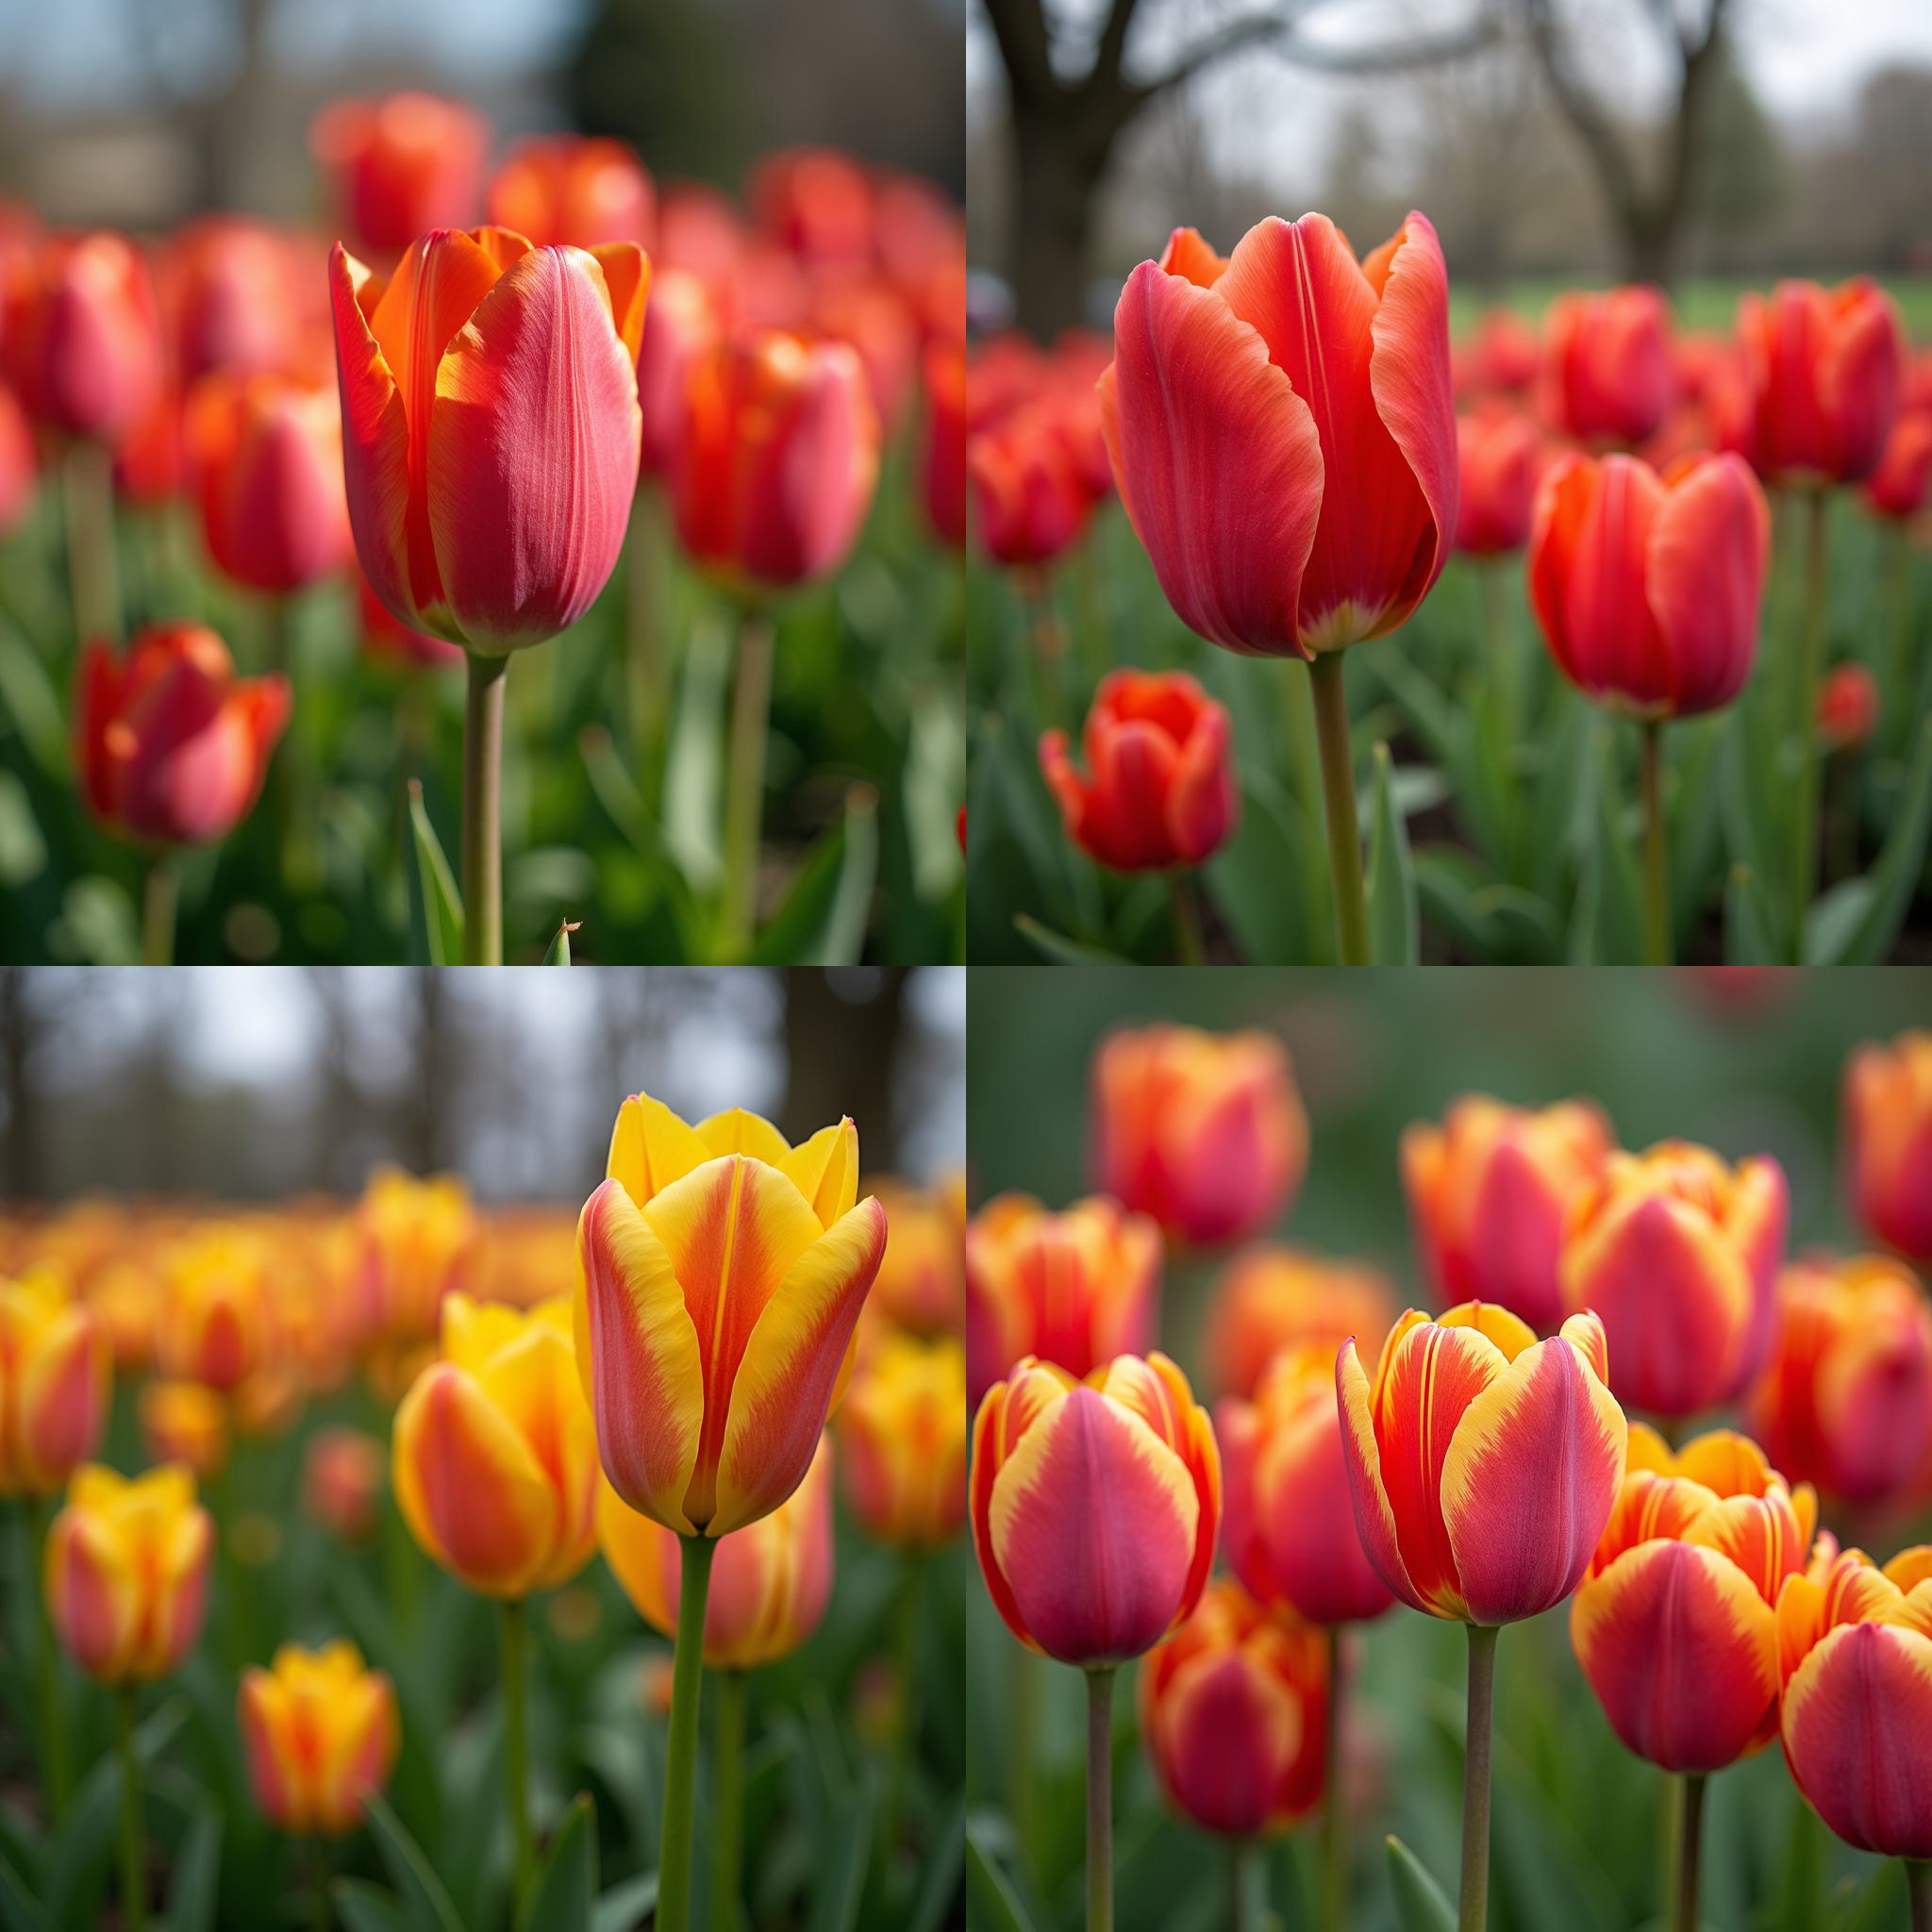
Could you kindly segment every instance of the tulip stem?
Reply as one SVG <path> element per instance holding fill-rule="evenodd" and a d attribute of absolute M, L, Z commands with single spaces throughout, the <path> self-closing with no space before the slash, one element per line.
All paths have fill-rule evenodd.
<path fill-rule="evenodd" d="M 77 641 L 121 641 L 122 618 L 114 531 L 112 458 L 106 446 L 81 438 L 70 445 L 62 471 L 71 594 Z"/>
<path fill-rule="evenodd" d="M 1323 778 L 1324 806 L 1341 961 L 1346 965 L 1368 965 L 1370 957 L 1352 751 L 1341 652 L 1320 652 L 1309 664 Z"/>
<path fill-rule="evenodd" d="M 1644 820 L 1645 880 L 1644 913 L 1645 964 L 1671 964 L 1672 941 L 1668 882 L 1667 825 L 1663 802 L 1662 720 L 1648 717 L 1641 723 L 1641 777 Z"/>
<path fill-rule="evenodd" d="M 147 858 L 143 868 L 142 904 L 142 963 L 151 966 L 166 966 L 174 962 L 178 886 L 178 876 L 172 853 L 163 851 Z"/>
<path fill-rule="evenodd" d="M 1344 1692 L 1342 1631 L 1340 1626 L 1330 1626 L 1324 1632 L 1328 1655 L 1328 1699 L 1324 1745 L 1324 1803 L 1320 1850 L 1321 1888 L 1320 1922 L 1324 1932 L 1342 1932 L 1346 1920 L 1348 1865 L 1345 1807 L 1341 1772 L 1341 1723 Z"/>
<path fill-rule="evenodd" d="M 1205 963 L 1205 950 L 1199 908 L 1194 895 L 1191 874 L 1182 869 L 1169 874 L 1169 899 L 1178 963 L 1195 967 Z"/>
<path fill-rule="evenodd" d="M 468 674 L 463 750 L 462 882 L 465 963 L 500 965 L 502 958 L 501 835 L 501 762 L 507 656 L 491 657 L 466 652 Z"/>
<path fill-rule="evenodd" d="M 1686 1774 L 1674 1777 L 1679 1812 L 1674 1849 L 1675 1874 L 1671 1923 L 1672 1932 L 1695 1932 L 1699 1923 L 1702 1812 L 1707 1777 L 1700 1774 Z"/>
<path fill-rule="evenodd" d="M 1905 1862 L 1910 1911 L 1911 1932 L 1932 1932 L 1932 1861 L 1907 1858 Z"/>
<path fill-rule="evenodd" d="M 725 824 L 724 878 L 719 952 L 727 959 L 746 950 L 755 930 L 758 864 L 762 810 L 774 629 L 768 613 L 747 609 L 741 620 L 731 720 Z"/>
<path fill-rule="evenodd" d="M 740 1891 L 743 1815 L 743 1756 L 747 1724 L 748 1675 L 743 1671 L 724 1670 L 712 1674 L 717 1693 L 714 1719 L 713 1877 L 710 1922 L 722 1932 L 735 1932 L 740 1921 Z"/>
<path fill-rule="evenodd" d="M 701 1536 L 682 1537 L 681 1576 L 661 1834 L 657 1932 L 687 1932 L 690 1921 L 691 1853 L 697 1740 L 703 1675 L 702 1659 L 708 1595 L 716 1541 Z"/>
<path fill-rule="evenodd" d="M 1322 812 L 1320 756 L 1310 681 L 1298 658 L 1280 659 L 1286 734 L 1287 767 L 1298 807 L 1310 829 Z M 1315 866 L 1305 867 L 1303 882 L 1308 921 L 1307 963 L 1324 963 L 1332 955 L 1330 901 Z"/>
<path fill-rule="evenodd" d="M 1108 1667 L 1088 1669 L 1087 1857 L 1087 1932 L 1113 1932 L 1112 1703 L 1116 1668 Z"/>
<path fill-rule="evenodd" d="M 632 732 L 630 750 L 639 769 L 654 770 L 663 735 L 664 691 L 664 658 L 661 619 L 662 588 L 666 573 L 661 510 L 656 491 L 647 479 L 636 492 L 626 538 L 625 570 L 626 664 Z"/>
<path fill-rule="evenodd" d="M 1254 1910 L 1255 1874 L 1260 1869 L 1257 1840 L 1250 1837 L 1237 1837 L 1229 1840 L 1230 1932 L 1251 1932 L 1261 1924 L 1260 1916 Z"/>
<path fill-rule="evenodd" d="M 505 1711 L 505 1748 L 507 1797 L 514 1846 L 513 1919 L 520 1918 L 528 1897 L 534 1874 L 534 1846 L 528 1803 L 528 1750 L 526 1722 L 526 1630 L 523 1601 L 510 1598 L 500 1605 L 499 1624 L 502 1688 Z"/>
<path fill-rule="evenodd" d="M 1466 1625 L 1468 1641 L 1468 1682 L 1458 1932 L 1486 1932 L 1490 1839 L 1491 1713 L 1494 1657 L 1499 1626 Z"/>
<path fill-rule="evenodd" d="M 1793 963 L 1802 963 L 1805 918 L 1816 887 L 1820 778 L 1817 709 L 1820 681 L 1823 674 L 1827 578 L 1828 495 L 1820 488 L 1807 496 L 1804 625 L 1797 700 L 1797 727 L 1800 749 L 1793 841 L 1791 944 Z"/>
<path fill-rule="evenodd" d="M 145 1922 L 146 1895 L 139 1763 L 134 1750 L 135 1695 L 132 1686 L 123 1686 L 115 1697 L 117 1751 L 122 1772 L 122 1795 L 120 1857 L 125 1932 L 140 1932 Z"/>
<path fill-rule="evenodd" d="M 33 1589 L 38 1646 L 37 1672 L 41 1702 L 41 1772 L 49 1823 L 59 1824 L 65 1813 L 70 1793 L 70 1774 L 62 1698 L 62 1666 L 43 1590 Z M 54 1506 L 50 1500 L 23 1507 L 22 1522 L 27 1538 L 25 1575 L 30 1579 L 40 1577 Z"/>
<path fill-rule="evenodd" d="M 905 1793 L 910 1780 L 918 1717 L 918 1679 L 924 1558 L 916 1550 L 906 1555 L 901 1586 L 894 1612 L 896 1627 L 894 1634 L 895 1707 L 893 1712 L 891 1763 L 881 1808 L 881 1843 L 889 1861 L 896 1849 Z"/>

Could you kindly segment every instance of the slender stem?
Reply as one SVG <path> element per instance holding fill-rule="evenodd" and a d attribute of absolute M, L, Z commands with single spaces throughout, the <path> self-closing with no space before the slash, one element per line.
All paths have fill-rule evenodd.
<path fill-rule="evenodd" d="M 1258 1867 L 1258 1842 L 1249 1836 L 1229 1839 L 1229 1932 L 1250 1932 L 1260 1924 L 1259 1916 L 1254 1909 L 1255 1874 Z"/>
<path fill-rule="evenodd" d="M 1321 1831 L 1321 1888 L 1320 1923 L 1323 1932 L 1341 1932 L 1346 1924 L 1348 1870 L 1346 1813 L 1341 1767 L 1341 1725 L 1344 1687 L 1344 1657 L 1341 1627 L 1333 1625 L 1324 1632 L 1328 1653 L 1328 1698 L 1324 1749 L 1324 1811 Z"/>
<path fill-rule="evenodd" d="M 1205 963 L 1205 949 L 1199 909 L 1193 891 L 1191 874 L 1184 870 L 1176 870 L 1168 876 L 1171 915 L 1179 964 L 1197 966 Z"/>
<path fill-rule="evenodd" d="M 1009 1671 L 1006 1709 L 1008 1755 L 1007 1805 L 1027 1860 L 1032 1862 L 1040 1814 L 1036 1794 L 1034 1757 L 1043 1666 L 1035 1653 L 1019 1645 L 1008 1648 Z"/>
<path fill-rule="evenodd" d="M 727 958 L 745 950 L 755 930 L 758 860 L 762 810 L 774 629 L 768 613 L 747 608 L 741 621 L 730 730 L 725 829 L 724 879 L 719 949 Z"/>
<path fill-rule="evenodd" d="M 315 1932 L 329 1932 L 334 1921 L 329 1892 L 330 1862 L 326 1840 L 319 1836 L 308 1840 L 309 1909 Z"/>
<path fill-rule="evenodd" d="M 145 861 L 142 882 L 142 932 L 143 964 L 163 967 L 174 962 L 178 889 L 178 875 L 173 852 L 162 851 L 150 856 Z"/>
<path fill-rule="evenodd" d="M 1672 940 L 1668 881 L 1667 825 L 1662 798 L 1662 719 L 1647 718 L 1641 722 L 1641 789 L 1644 817 L 1645 873 L 1644 924 L 1645 964 L 1671 964 Z"/>
<path fill-rule="evenodd" d="M 1702 1774 L 1686 1774 L 1674 1778 L 1680 1815 L 1675 1845 L 1676 1875 L 1671 1923 L 1672 1932 L 1696 1932 L 1699 1921 L 1702 1810 L 1707 1778 Z"/>
<path fill-rule="evenodd" d="M 1914 1859 L 1905 1861 L 1909 1902 L 1911 1932 L 1932 1932 L 1932 1861 Z"/>
<path fill-rule="evenodd" d="M 1494 1655 L 1499 1626 L 1468 1625 L 1468 1686 L 1458 1932 L 1486 1932 L 1490 1836 L 1491 1709 Z"/>
<path fill-rule="evenodd" d="M 735 1932 L 740 1921 L 740 1893 L 743 1813 L 743 1756 L 747 1724 L 748 1674 L 741 1671 L 720 1671 L 712 1674 L 717 1694 L 714 1720 L 714 1767 L 712 1923 L 723 1932 Z"/>
<path fill-rule="evenodd" d="M 1112 1701 L 1116 1670 L 1109 1666 L 1086 1671 L 1088 1694 L 1087 1786 L 1087 1932 L 1113 1932 L 1112 1777 Z"/>
<path fill-rule="evenodd" d="M 501 762 L 507 657 L 488 657 L 473 652 L 467 654 L 468 674 L 463 750 L 462 886 L 466 964 L 495 964 L 502 962 Z"/>
<path fill-rule="evenodd" d="M 925 1559 L 915 1550 L 905 1557 L 902 1583 L 895 1610 L 894 1657 L 895 1700 L 889 1775 L 881 1805 L 881 1840 L 889 1858 L 896 1848 L 906 1791 L 909 1784 L 917 1735 L 921 1597 Z"/>
<path fill-rule="evenodd" d="M 505 1760 L 508 1806 L 514 1846 L 513 1918 L 519 1918 L 528 1898 L 535 1869 L 534 1842 L 528 1805 L 528 1754 L 526 1697 L 526 1628 L 522 1600 L 507 1600 L 500 1605 L 499 1626 L 502 1688 L 505 1708 Z"/>
<path fill-rule="evenodd" d="M 127 1932 L 140 1932 L 145 1921 L 146 1892 L 140 1774 L 134 1748 L 135 1695 L 132 1686 L 123 1686 L 115 1697 L 117 1750 L 122 1771 L 122 1794 L 120 1853 L 124 1924 Z"/>
<path fill-rule="evenodd" d="M 1817 716 L 1819 685 L 1823 675 L 1827 570 L 1828 497 L 1822 488 L 1810 493 L 1807 503 L 1804 629 L 1798 690 L 1796 724 L 1801 754 L 1793 825 L 1792 881 L 1792 958 L 1801 961 L 1805 916 L 1815 890 L 1818 865 L 1818 815 L 1820 780 Z"/>
<path fill-rule="evenodd" d="M 691 1851 L 697 1740 L 702 1685 L 702 1657 L 708 1585 L 717 1543 L 702 1536 L 683 1538 L 680 1591 L 661 1835 L 657 1932 L 687 1932 L 690 1921 Z"/>
<path fill-rule="evenodd" d="M 1319 653 L 1309 665 L 1320 751 L 1327 831 L 1341 960 L 1345 965 L 1367 965 L 1370 958 L 1354 774 L 1341 652 Z"/>
<path fill-rule="evenodd" d="M 119 641 L 122 634 L 122 614 L 115 543 L 111 455 L 103 444 L 76 439 L 67 452 L 62 473 L 72 606 L 77 639 L 83 642 L 94 640 Z"/>
<path fill-rule="evenodd" d="M 49 1822 L 57 1824 L 63 1818 L 70 1794 L 71 1773 L 62 1704 L 62 1662 L 54 1635 L 44 1591 L 33 1587 L 38 1651 L 37 1669 L 41 1706 L 41 1774 Z M 27 1541 L 25 1574 L 30 1580 L 39 1578 L 54 1505 L 45 1499 L 21 1512 Z"/>
<path fill-rule="evenodd" d="M 1323 813 L 1319 741 L 1316 728 L 1311 684 L 1298 658 L 1285 658 L 1279 661 L 1286 735 L 1287 769 L 1300 810 L 1311 829 Z M 1324 963 L 1333 957 L 1331 902 L 1317 867 L 1302 869 L 1310 940 L 1310 963 Z"/>

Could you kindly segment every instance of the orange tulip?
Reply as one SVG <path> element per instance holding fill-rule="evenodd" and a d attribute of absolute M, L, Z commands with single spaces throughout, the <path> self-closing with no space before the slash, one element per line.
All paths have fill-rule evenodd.
<path fill-rule="evenodd" d="M 310 146 L 315 158 L 331 179 L 340 217 L 360 244 L 379 253 L 397 253 L 428 230 L 460 227 L 475 215 L 490 141 L 489 124 L 465 105 L 418 92 L 400 92 L 374 100 L 339 100 L 324 109 L 310 125 Z"/>
<path fill-rule="evenodd" d="M 1455 539 L 1456 550 L 1472 556 L 1493 557 L 1523 548 L 1529 536 L 1542 451 L 1537 426 L 1527 415 L 1507 405 L 1493 405 L 1458 417 L 1459 508 Z"/>
<path fill-rule="evenodd" d="M 1932 407 L 1922 406 L 1902 410 L 1890 431 L 1878 462 L 1865 485 L 1865 501 L 1874 513 L 1897 523 L 1913 519 L 1925 505 L 1932 484 Z"/>
<path fill-rule="evenodd" d="M 1847 1065 L 1842 1094 L 1842 1123 L 1849 1191 L 1857 1216 L 1870 1234 L 1915 1260 L 1932 1261 L 1932 1032 L 1907 1031 L 1888 1046 L 1869 1043 L 1853 1055 Z"/>
<path fill-rule="evenodd" d="M 1648 440 L 1665 421 L 1674 396 L 1675 381 L 1668 307 L 1660 291 L 1647 286 L 1561 294 L 1551 304 L 1545 321 L 1544 361 L 1538 400 L 1545 419 L 1557 432 L 1582 441 L 1633 446 Z"/>
<path fill-rule="evenodd" d="M 1357 1524 L 1370 1562 L 1397 1597 L 1428 1614 L 1478 1625 L 1497 1625 L 1536 1615 L 1568 1596 L 1584 1575 L 1624 1477 L 1627 1432 L 1623 1411 L 1609 1391 L 1603 1324 L 1590 1312 L 1571 1316 L 1558 1335 L 1540 1341 L 1521 1320 L 1505 1309 L 1471 1302 L 1433 1319 L 1412 1308 L 1404 1314 L 1385 1343 L 1373 1385 L 1349 1342 L 1336 1360 L 1336 1378 Z"/>
<path fill-rule="evenodd" d="M 1647 1425 L 1631 1428 L 1628 1469 L 1607 1525 L 1571 1608 L 1571 1635 L 1577 1660 L 1622 1742 L 1637 1755 L 1669 1772 L 1709 1774 L 1767 1744 L 1776 1732 L 1779 1685 L 1775 1607 L 1784 1580 L 1805 1568 L 1816 1524 L 1816 1498 L 1806 1484 L 1793 1492 L 1754 1441 L 1726 1430 L 1698 1436 L 1675 1453 Z"/>
<path fill-rule="evenodd" d="M 446 1295 L 464 1285 L 479 1247 L 479 1224 L 464 1183 L 453 1175 L 420 1178 L 385 1166 L 373 1172 L 354 1218 L 355 1262 L 347 1292 L 352 1334 L 363 1343 L 391 1344 L 426 1341 L 437 1335 L 441 1307 Z"/>
<path fill-rule="evenodd" d="M 767 1121 L 739 1109 L 690 1125 L 648 1095 L 625 1101 L 612 1132 L 607 1179 L 587 1201 L 578 1225 L 577 1365 L 595 1417 L 597 1446 L 607 1476 L 627 1505 L 680 1534 L 719 1538 L 773 1511 L 802 1481 L 838 1392 L 859 1313 L 887 1245 L 887 1217 L 876 1198 L 858 1199 L 858 1142 L 850 1120 L 824 1129 L 793 1149 Z"/>
<path fill-rule="evenodd" d="M 50 1495 L 64 1486 L 73 1471 L 94 1454 L 105 1424 L 111 1386 L 111 1354 L 106 1330 L 88 1307 L 73 1299 L 58 1274 L 40 1270 L 15 1281 L 0 1279 L 0 1497 Z"/>
<path fill-rule="evenodd" d="M 46 239 L 23 260 L 13 277 L 0 328 L 6 373 L 29 414 L 42 425 L 64 435 L 116 446 L 133 430 L 160 389 L 162 372 L 159 326 L 154 288 L 144 258 L 131 242 L 117 234 L 99 232 Z"/>
<path fill-rule="evenodd" d="M 1179 1025 L 1115 1030 L 1093 1058 L 1091 1118 L 1092 1166 L 1101 1187 L 1129 1208 L 1152 1216 L 1172 1241 L 1207 1246 L 1238 1241 L 1274 1222 L 1291 1205 L 1307 1166 L 1308 1125 L 1286 1050 L 1274 1037 L 1257 1031 L 1217 1035 Z"/>
<path fill-rule="evenodd" d="M 1209 1385 L 1240 1398 L 1254 1398 L 1275 1355 L 1304 1344 L 1320 1344 L 1330 1364 L 1341 1342 L 1353 1336 L 1365 1352 L 1377 1351 L 1396 1313 L 1393 1291 L 1384 1274 L 1355 1261 L 1332 1259 L 1296 1246 L 1261 1244 L 1240 1253 L 1224 1273 L 1208 1305 L 1200 1348 Z"/>
<path fill-rule="evenodd" d="M 891 1235 L 867 1304 L 868 1316 L 876 1314 L 917 1335 L 959 1331 L 964 1309 L 963 1204 L 950 1199 L 947 1188 L 921 1189 L 889 1178 L 879 1178 L 871 1188 L 885 1213 Z"/>
<path fill-rule="evenodd" d="M 1260 1606 L 1232 1578 L 1216 1578 L 1187 1623 L 1150 1654 L 1139 1675 L 1140 1727 L 1148 1756 L 1171 1802 L 1202 1829 L 1244 1839 L 1285 1829 L 1313 1809 L 1323 1795 L 1330 1669 L 1326 1644 L 1317 1633 Z"/>
<path fill-rule="evenodd" d="M 163 1373 L 177 1379 L 199 1382 L 222 1393 L 231 1392 L 268 1363 L 275 1344 L 275 1324 L 277 1294 L 271 1251 L 250 1227 L 211 1226 L 183 1242 L 167 1260 L 157 1336 L 157 1356 Z"/>
<path fill-rule="evenodd" d="M 888 1334 L 858 1366 L 836 1424 L 841 1450 L 842 1487 L 853 1515 L 871 1538 L 893 1547 L 930 1551 L 949 1541 L 965 1517 L 966 1384 L 963 1344 L 950 1335 L 926 1342 L 903 1334 Z"/>
<path fill-rule="evenodd" d="M 1081 1379 L 1026 1356 L 990 1391 L 976 1413 L 971 1466 L 971 1520 L 979 1564 L 995 1607 L 1026 1647 L 1086 1669 L 1106 1668 L 1138 1656 L 1181 1626 L 1200 1601 L 1212 1561 L 1221 1516 L 1221 1472 L 1212 1430 L 1179 1368 L 1158 1353 L 1144 1358 L 1123 1355 Z"/>
<path fill-rule="evenodd" d="M 344 1542 L 361 1543 L 373 1537 L 387 1473 L 385 1447 L 374 1437 L 353 1427 L 335 1425 L 318 1430 L 308 1442 L 304 1466 L 302 1493 L 305 1510 Z"/>
<path fill-rule="evenodd" d="M 513 148 L 489 186 L 489 219 L 495 225 L 525 235 L 534 245 L 569 244 L 587 249 L 625 241 L 647 249 L 653 242 L 656 220 L 655 182 L 631 147 L 618 140 L 564 135 L 525 141 Z"/>
<path fill-rule="evenodd" d="M 301 1837 L 340 1837 L 360 1824 L 368 1797 L 383 1790 L 401 1741 L 393 1687 L 385 1673 L 366 1669 L 356 1646 L 340 1639 L 315 1651 L 286 1643 L 276 1651 L 270 1669 L 251 1668 L 242 1674 L 237 1714 L 252 1789 L 258 1807 L 275 1828 Z"/>
<path fill-rule="evenodd" d="M 1819 685 L 1817 721 L 1820 741 L 1828 752 L 1857 750 L 1871 740 L 1879 724 L 1879 695 L 1876 678 L 1865 665 L 1845 661 L 1829 671 Z"/>
<path fill-rule="evenodd" d="M 143 1446 L 151 1462 L 180 1464 L 201 1481 L 208 1481 L 227 1464 L 230 1446 L 230 1405 L 214 1389 L 196 1381 L 157 1379 L 142 1383 L 138 1394 L 137 1410 Z"/>
<path fill-rule="evenodd" d="M 638 375 L 641 424 L 641 466 L 646 475 L 667 475 L 684 427 L 686 387 L 694 365 L 716 347 L 721 338 L 722 323 L 716 295 L 701 279 L 685 270 L 674 267 L 656 269 L 641 338 Z"/>

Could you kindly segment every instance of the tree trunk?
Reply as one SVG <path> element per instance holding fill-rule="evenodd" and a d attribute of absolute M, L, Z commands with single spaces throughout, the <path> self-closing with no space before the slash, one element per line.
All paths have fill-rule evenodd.
<path fill-rule="evenodd" d="M 1011 119 L 1013 197 L 1010 217 L 1018 325 L 1040 341 L 1050 341 L 1067 328 L 1091 323 L 1087 308 L 1093 204 L 1108 163 L 1112 142 L 1095 142 L 1080 121 L 1072 103 L 1063 99 L 1041 104 L 1015 102 Z"/>
<path fill-rule="evenodd" d="M 1624 279 L 1632 283 L 1651 284 L 1668 291 L 1675 266 L 1676 240 L 1674 224 L 1645 217 L 1623 223 L 1622 249 Z"/>
<path fill-rule="evenodd" d="M 896 1061 L 904 1027 L 904 970 L 834 973 L 799 967 L 780 975 L 785 998 L 784 1031 L 788 1062 L 786 1091 L 777 1124 L 794 1143 L 848 1114 L 858 1131 L 861 1164 L 866 1173 L 887 1172 L 897 1159 Z"/>

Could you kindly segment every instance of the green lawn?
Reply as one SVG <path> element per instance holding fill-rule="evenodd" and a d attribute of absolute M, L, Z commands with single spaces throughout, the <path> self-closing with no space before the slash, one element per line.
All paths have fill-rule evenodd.
<path fill-rule="evenodd" d="M 1452 281 L 1451 307 L 1452 326 L 1459 334 L 1485 309 L 1499 305 L 1514 308 L 1526 315 L 1539 316 L 1557 293 L 1587 283 L 1557 277 L 1519 278 L 1495 291 Z M 1685 278 L 1671 291 L 1679 325 L 1698 330 L 1728 328 L 1734 319 L 1739 297 L 1749 289 L 1767 287 L 1771 278 L 1700 276 Z M 1932 341 L 1932 276 L 1887 276 L 1882 278 L 1899 306 L 1907 332 L 1914 341 Z"/>

